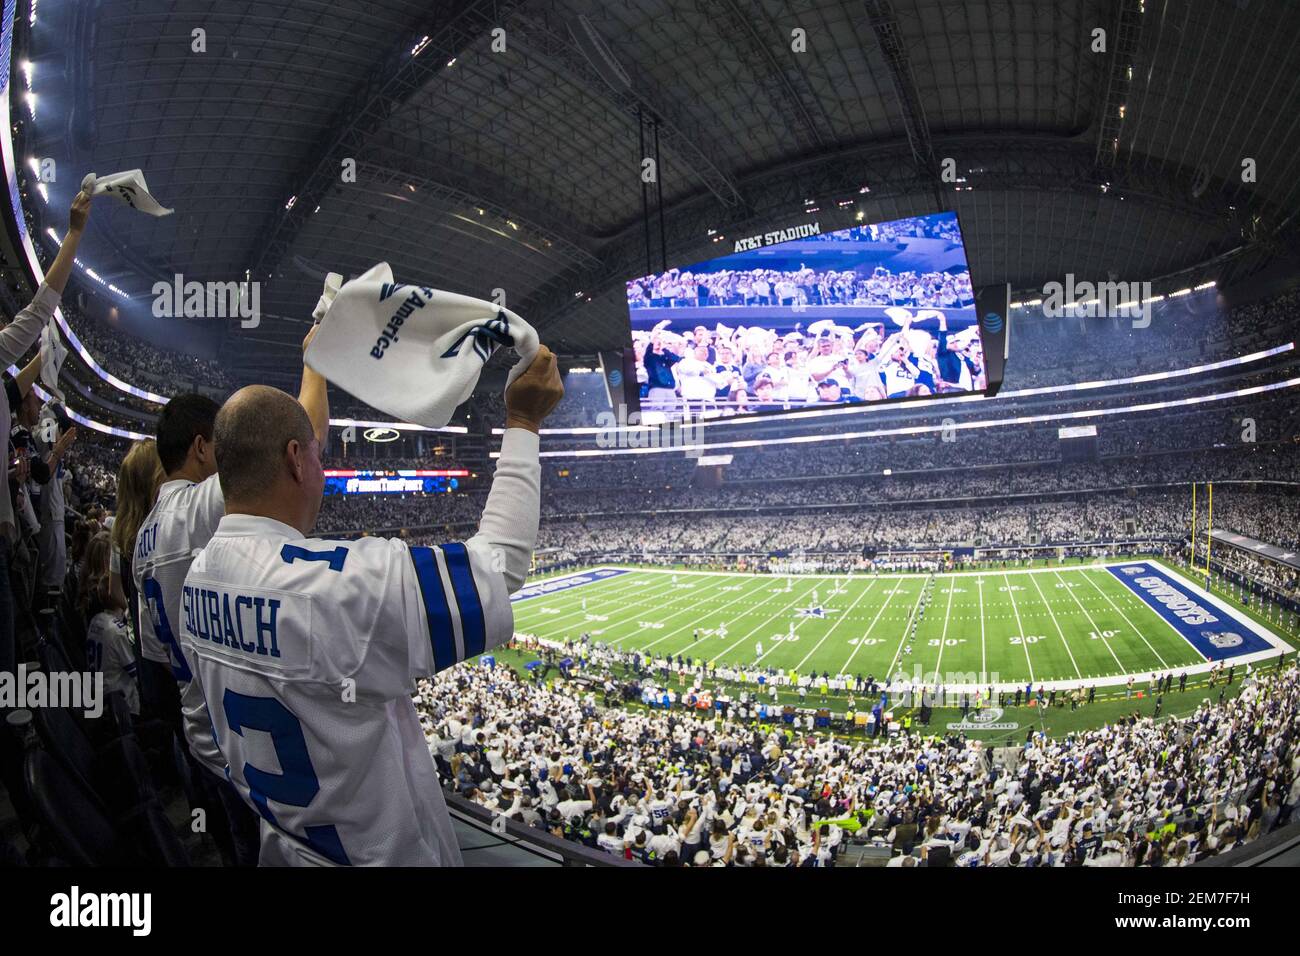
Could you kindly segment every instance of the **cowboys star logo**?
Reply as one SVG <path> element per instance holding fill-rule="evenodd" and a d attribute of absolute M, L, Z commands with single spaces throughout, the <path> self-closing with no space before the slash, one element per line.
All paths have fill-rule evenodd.
<path fill-rule="evenodd" d="M 497 345 L 513 346 L 514 342 L 509 330 L 509 324 L 504 311 L 499 310 L 495 318 L 485 323 L 473 327 L 461 335 L 441 357 L 445 359 L 457 356 L 463 344 L 468 340 L 472 340 L 475 353 L 485 362 L 490 358 Z"/>
<path fill-rule="evenodd" d="M 798 609 L 798 616 L 802 618 L 808 618 L 808 617 L 824 619 L 828 613 L 834 613 L 834 609 L 828 610 L 819 605 L 815 605 L 808 608 Z"/>

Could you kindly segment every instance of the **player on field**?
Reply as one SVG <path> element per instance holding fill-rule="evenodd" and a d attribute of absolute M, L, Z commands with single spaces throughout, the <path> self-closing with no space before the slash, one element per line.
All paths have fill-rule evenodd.
<path fill-rule="evenodd" d="M 215 425 L 216 464 L 227 510 L 209 544 L 195 559 L 185 582 L 180 626 L 232 783 L 262 817 L 262 865 L 457 865 L 462 861 L 435 769 L 412 700 L 416 681 L 506 642 L 514 633 L 510 594 L 521 588 L 530 565 L 539 522 L 540 492 L 537 430 L 563 394 L 554 356 L 545 347 L 506 393 L 507 418 L 500 459 L 476 536 L 437 548 L 411 547 L 399 539 L 322 540 L 307 537 L 317 520 L 324 482 L 319 440 L 302 406 L 285 393 L 261 385 L 241 389 L 222 408 Z"/>

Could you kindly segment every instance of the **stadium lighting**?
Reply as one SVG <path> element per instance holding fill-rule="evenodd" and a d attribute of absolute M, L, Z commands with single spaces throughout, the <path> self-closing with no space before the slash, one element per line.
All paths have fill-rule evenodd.
<path fill-rule="evenodd" d="M 49 200 L 47 188 L 44 183 L 38 183 L 36 187 L 44 202 L 48 204 Z"/>
<path fill-rule="evenodd" d="M 38 0 L 31 0 L 29 15 L 29 25 L 35 25 L 37 18 L 37 14 Z"/>
<path fill-rule="evenodd" d="M 40 173 L 40 164 L 36 157 L 29 157 L 28 162 L 29 167 L 32 169 L 33 173 L 39 177 Z"/>
<path fill-rule="evenodd" d="M 707 453 L 717 449 L 730 449 L 837 442 L 905 435 L 918 435 L 940 433 L 945 429 L 972 430 L 1085 419 L 1093 419 L 1194 406 L 1300 387 L 1300 376 L 1288 380 L 1206 395 L 1116 407 L 1037 415 L 968 421 L 949 424 L 905 426 L 874 429 L 828 435 L 818 433 L 778 438 L 770 437 L 713 443 L 702 447 Z M 649 447 L 597 449 L 569 449 L 539 452 L 540 457 L 561 458 L 586 458 L 643 454 L 659 454 L 680 451 L 680 447 L 669 444 Z M 500 451 L 490 453 L 492 458 L 500 458 Z"/>
<path fill-rule="evenodd" d="M 864 220 L 865 216 L 864 212 L 861 210 L 857 210 L 855 217 L 856 221 L 860 222 Z"/>
<path fill-rule="evenodd" d="M 865 194 L 870 192 L 870 186 L 865 186 L 860 187 L 858 191 L 860 195 Z"/>
<path fill-rule="evenodd" d="M 591 374 L 594 370 L 588 367 L 582 367 L 579 366 L 568 369 L 568 374 Z"/>
<path fill-rule="evenodd" d="M 1170 298 L 1178 297 L 1190 294 L 1193 290 L 1190 288 L 1184 288 L 1179 290 L 1169 293 Z"/>
<path fill-rule="evenodd" d="M 1297 344 L 1288 342 L 1281 345 L 1230 359 L 1162 372 L 1147 373 L 1115 379 L 1080 382 L 1067 385 L 1044 386 L 1004 391 L 991 398 L 979 394 L 937 399 L 945 405 L 975 402 L 998 403 L 1013 399 L 1066 392 L 1079 392 L 1173 380 L 1228 368 L 1240 367 L 1294 351 Z M 838 405 L 831 407 L 810 409 L 765 415 L 765 421 L 791 421 L 859 413 L 872 410 L 872 406 L 852 405 Z M 696 419 L 693 427 L 704 428 L 753 424 L 754 417 Z M 601 434 L 607 430 L 602 427 L 577 427 L 573 428 L 542 428 L 539 434 L 576 436 Z M 613 429 L 619 433 L 658 430 L 659 424 L 644 423 Z M 492 435 L 504 435 L 504 428 L 493 427 Z"/>
<path fill-rule="evenodd" d="M 285 210 L 291 210 L 295 205 L 297 200 L 297 196 L 293 194 L 288 200 L 285 205 Z"/>
<path fill-rule="evenodd" d="M 411 48 L 411 56 L 414 57 L 424 50 L 430 42 L 430 37 L 426 35 Z"/>
<path fill-rule="evenodd" d="M 51 228 L 47 228 L 46 233 L 56 244 L 61 245 L 61 241 L 58 235 L 52 227 Z"/>
<path fill-rule="evenodd" d="M 446 64 L 447 68 L 453 67 L 457 61 L 457 57 L 453 57 Z"/>
<path fill-rule="evenodd" d="M 1200 291 L 1211 288 L 1216 287 L 1216 282 L 1212 280 L 1195 286 L 1193 291 Z"/>
<path fill-rule="evenodd" d="M 34 64 L 29 60 L 24 60 L 20 66 L 24 74 L 27 89 L 32 89 L 33 83 Z"/>
<path fill-rule="evenodd" d="M 26 99 L 31 117 L 34 118 L 36 114 L 37 98 L 36 94 L 32 91 L 28 91 L 26 95 Z"/>

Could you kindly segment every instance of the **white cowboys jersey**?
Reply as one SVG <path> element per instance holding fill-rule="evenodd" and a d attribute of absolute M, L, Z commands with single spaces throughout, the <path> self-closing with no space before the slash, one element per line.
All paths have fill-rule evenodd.
<path fill-rule="evenodd" d="M 243 514 L 226 516 L 186 577 L 179 627 L 196 682 L 202 689 L 231 782 L 262 817 L 262 865 L 460 865 L 461 859 L 436 772 L 412 699 L 416 681 L 506 642 L 514 632 L 510 593 L 523 585 L 536 539 L 540 492 L 536 434 L 509 428 L 478 534 L 463 544 L 413 548 L 396 539 L 364 538 L 353 542 L 304 539 L 296 529 L 270 518 Z"/>
<path fill-rule="evenodd" d="M 264 828 L 261 863 L 272 866 L 327 861 L 339 864 L 444 865 L 460 862 L 435 769 L 411 698 L 417 680 L 507 641 L 513 632 L 513 614 L 503 575 L 492 571 L 490 547 L 478 540 L 436 548 L 410 547 L 395 539 L 364 538 L 353 542 L 303 539 L 296 530 L 270 518 L 230 514 L 192 566 L 184 587 L 180 625 L 197 684 L 202 687 L 231 780 L 273 829 Z"/>
<path fill-rule="evenodd" d="M 89 625 L 85 648 L 89 669 L 103 673 L 105 692 L 122 691 L 131 714 L 139 715 L 140 711 L 139 693 L 136 679 L 137 667 L 127 623 L 106 610 L 94 615 Z"/>
<path fill-rule="evenodd" d="M 218 479 L 215 475 L 198 484 L 181 478 L 161 484 L 157 501 L 137 533 L 132 568 L 139 604 L 141 654 L 145 659 L 168 665 L 179 686 L 185 733 L 193 754 L 216 774 L 223 774 L 225 764 L 212 737 L 211 723 L 200 689 L 191 685 L 190 666 L 180 644 L 181 590 L 195 552 L 207 545 L 224 512 L 224 501 Z"/>

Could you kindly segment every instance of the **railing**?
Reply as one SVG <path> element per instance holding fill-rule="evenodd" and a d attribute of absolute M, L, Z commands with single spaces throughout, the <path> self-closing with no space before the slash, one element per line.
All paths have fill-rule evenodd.
<path fill-rule="evenodd" d="M 530 863 L 545 865 L 592 867 L 637 867 L 641 864 L 553 836 L 549 832 L 505 819 L 457 794 L 444 790 L 447 807 L 452 818 L 482 834 L 483 844 L 462 848 L 462 855 L 492 848 L 509 848 L 533 858 Z"/>

